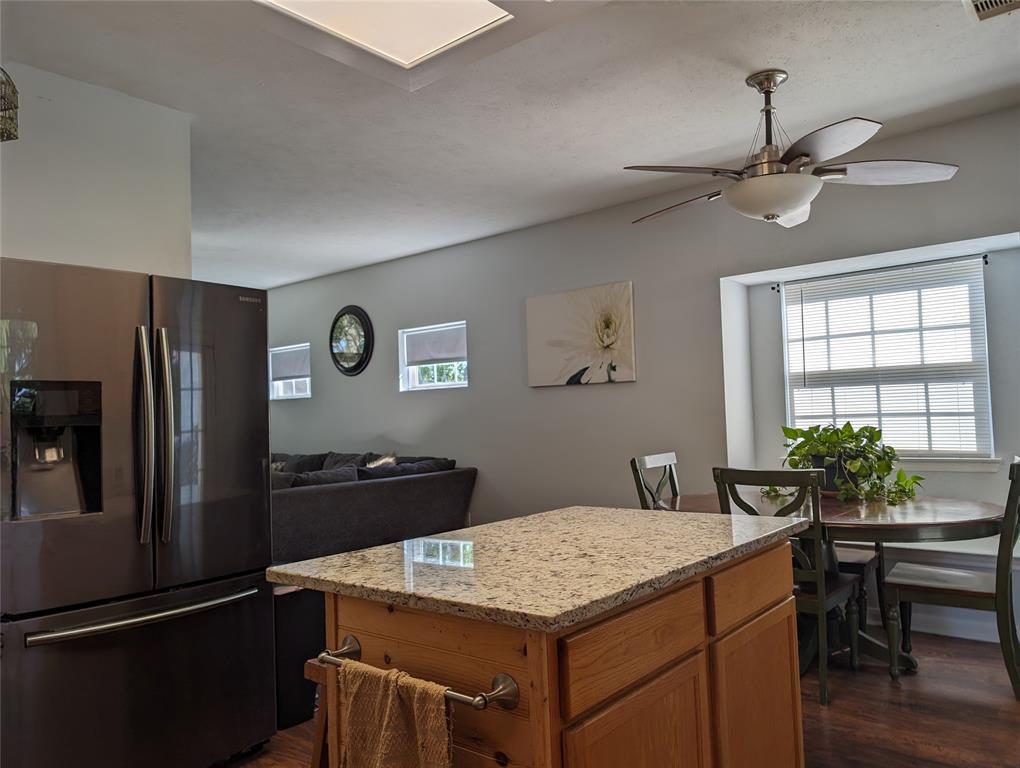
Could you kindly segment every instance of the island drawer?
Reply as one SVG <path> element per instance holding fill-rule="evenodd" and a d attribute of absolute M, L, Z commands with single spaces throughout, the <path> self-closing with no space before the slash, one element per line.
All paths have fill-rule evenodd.
<path fill-rule="evenodd" d="M 709 630 L 712 635 L 720 635 L 741 624 L 751 617 L 791 596 L 793 591 L 792 555 L 789 543 L 784 544 L 748 559 L 706 578 L 706 588 L 708 599 L 708 620 Z"/>
<path fill-rule="evenodd" d="M 697 582 L 563 638 L 559 642 L 561 685 L 561 706 L 564 719 L 570 720 L 629 687 L 644 677 L 697 648 L 705 640 L 705 611 L 702 585 Z"/>

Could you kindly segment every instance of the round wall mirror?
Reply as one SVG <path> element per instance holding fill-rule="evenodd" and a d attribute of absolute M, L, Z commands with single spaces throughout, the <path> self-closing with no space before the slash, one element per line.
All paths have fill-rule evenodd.
<path fill-rule="evenodd" d="M 370 319 L 365 311 L 358 306 L 350 305 L 341 309 L 334 318 L 330 332 L 330 347 L 331 357 L 338 370 L 344 375 L 353 376 L 359 374 L 367 367 L 373 351 L 374 335 Z"/>

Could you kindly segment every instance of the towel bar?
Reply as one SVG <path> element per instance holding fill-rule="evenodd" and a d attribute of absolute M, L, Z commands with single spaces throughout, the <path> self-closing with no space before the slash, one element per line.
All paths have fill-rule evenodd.
<path fill-rule="evenodd" d="M 515 680 L 507 673 L 499 673 L 492 680 L 492 691 L 479 693 L 473 697 L 447 689 L 444 694 L 447 700 L 472 706 L 475 710 L 484 710 L 491 704 L 495 703 L 508 710 L 515 709 L 519 702 L 519 689 Z M 339 667 L 345 659 L 359 661 L 361 657 L 361 645 L 354 635 L 346 635 L 342 640 L 341 647 L 333 651 L 325 650 L 318 655 L 317 661 Z"/>

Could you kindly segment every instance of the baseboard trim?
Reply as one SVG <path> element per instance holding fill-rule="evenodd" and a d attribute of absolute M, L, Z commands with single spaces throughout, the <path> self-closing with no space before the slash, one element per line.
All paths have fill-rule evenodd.
<path fill-rule="evenodd" d="M 912 606 L 911 631 L 999 644 L 995 613 L 918 604 Z M 869 625 L 881 628 L 881 617 L 878 608 L 869 605 L 868 616 Z"/>

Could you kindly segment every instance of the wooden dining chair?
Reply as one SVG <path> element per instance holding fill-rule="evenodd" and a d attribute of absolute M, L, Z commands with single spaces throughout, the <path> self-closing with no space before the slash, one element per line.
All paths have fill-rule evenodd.
<path fill-rule="evenodd" d="M 1000 647 L 1016 699 L 1020 701 L 1020 650 L 1013 597 L 1013 568 L 1014 552 L 1020 533 L 1020 461 L 1014 461 L 1009 470 L 1010 481 L 994 573 L 968 569 L 952 569 L 906 562 L 895 565 L 886 578 L 887 619 L 890 649 L 899 648 L 901 627 L 899 612 L 900 603 L 919 603 L 996 612 Z M 898 654 L 890 654 L 890 674 L 894 680 L 899 676 Z"/>
<path fill-rule="evenodd" d="M 740 487 L 752 487 L 757 494 L 760 488 L 772 486 L 796 489 L 790 501 L 775 511 L 775 516 L 803 515 L 810 504 L 811 527 L 791 542 L 794 562 L 793 569 L 797 611 L 803 614 L 814 616 L 817 622 L 818 642 L 819 699 L 821 704 L 828 704 L 828 613 L 835 608 L 843 608 L 846 614 L 850 644 L 851 666 L 855 671 L 859 665 L 859 623 L 857 598 L 861 582 L 860 575 L 827 571 L 825 553 L 827 534 L 821 521 L 820 488 L 825 481 L 824 470 L 780 470 L 768 471 L 715 468 L 713 474 L 717 489 L 721 512 L 732 515 L 732 504 L 749 515 L 759 515 L 758 510 L 740 495 Z"/>
<path fill-rule="evenodd" d="M 663 490 L 668 485 L 672 497 L 678 496 L 679 492 L 677 476 L 677 455 L 673 452 L 663 453 L 632 458 L 630 463 L 640 502 L 642 509 L 654 509 L 663 500 Z M 661 469 L 661 474 L 654 488 L 648 481 L 646 472 Z"/>

